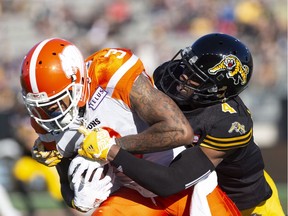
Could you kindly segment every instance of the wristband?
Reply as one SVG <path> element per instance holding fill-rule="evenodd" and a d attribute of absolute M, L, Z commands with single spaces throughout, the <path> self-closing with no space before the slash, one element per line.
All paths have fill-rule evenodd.
<path fill-rule="evenodd" d="M 74 202 L 74 199 L 72 199 L 71 204 L 72 208 L 77 210 L 83 213 L 86 213 L 88 211 L 85 211 L 77 207 Z"/>

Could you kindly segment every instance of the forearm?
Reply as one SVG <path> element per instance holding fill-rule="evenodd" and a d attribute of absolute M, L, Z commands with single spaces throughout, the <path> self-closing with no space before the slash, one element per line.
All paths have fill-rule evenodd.
<path fill-rule="evenodd" d="M 72 205 L 72 201 L 74 197 L 74 192 L 70 189 L 69 185 L 65 184 L 61 184 L 61 192 L 63 199 L 68 206 L 72 208 L 75 208 Z"/>
<path fill-rule="evenodd" d="M 116 146 L 114 146 L 110 149 L 108 158 L 113 166 L 117 167 L 121 166 L 124 174 L 125 174 L 132 179 L 145 188 L 151 191 L 160 196 L 168 196 L 176 193 L 182 190 L 195 184 L 200 180 L 206 176 L 209 175 L 212 170 L 214 170 L 214 166 L 202 151 L 198 148 L 185 150 L 179 157 L 173 161 L 169 167 L 167 167 L 145 160 L 134 157 L 133 155 L 123 150 Z"/>
<path fill-rule="evenodd" d="M 72 201 L 74 197 L 74 193 L 70 188 L 70 184 L 68 180 L 68 176 L 67 171 L 70 163 L 69 159 L 65 158 L 56 166 L 57 171 L 59 175 L 60 180 L 61 192 L 62 197 L 66 204 L 70 207 L 72 207 Z"/>
<path fill-rule="evenodd" d="M 155 125 L 143 132 L 136 135 L 130 135 L 119 138 L 116 139 L 116 144 L 122 148 L 132 153 L 147 153 L 161 151 L 174 148 L 179 146 L 186 145 L 190 144 L 190 142 L 183 142 L 183 134 L 181 131 L 174 128 L 164 129 L 166 125 L 165 124 L 161 125 L 158 127 L 162 129 L 157 129 Z"/>

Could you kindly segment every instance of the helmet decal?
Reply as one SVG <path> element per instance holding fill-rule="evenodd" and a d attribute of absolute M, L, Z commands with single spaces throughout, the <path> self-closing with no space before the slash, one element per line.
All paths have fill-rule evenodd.
<path fill-rule="evenodd" d="M 84 76 L 84 70 L 83 61 L 84 61 L 81 54 L 78 49 L 74 46 L 73 45 L 69 45 L 63 49 L 63 52 L 59 54 L 59 58 L 61 59 L 61 65 L 64 72 L 67 78 L 71 78 L 74 74 L 76 74 L 79 69 L 81 76 Z"/>
<path fill-rule="evenodd" d="M 155 85 L 175 101 L 180 106 L 186 110 L 225 102 L 230 99 L 239 95 L 247 86 L 251 78 L 253 71 L 253 60 L 252 55 L 248 48 L 239 40 L 232 36 L 220 33 L 212 33 L 203 36 L 196 40 L 189 46 L 179 50 L 170 61 L 165 62 L 154 71 Z"/>
<path fill-rule="evenodd" d="M 208 69 L 208 73 L 212 75 L 216 75 L 218 72 L 226 70 L 229 72 L 226 74 L 227 78 L 231 78 L 234 80 L 234 84 L 237 85 L 238 85 L 240 80 L 241 80 L 241 85 L 245 85 L 247 82 L 247 75 L 249 72 L 249 67 L 245 65 L 242 65 L 241 61 L 234 55 L 226 55 L 228 56 L 224 56 L 222 60 L 217 64 L 213 67 Z"/>

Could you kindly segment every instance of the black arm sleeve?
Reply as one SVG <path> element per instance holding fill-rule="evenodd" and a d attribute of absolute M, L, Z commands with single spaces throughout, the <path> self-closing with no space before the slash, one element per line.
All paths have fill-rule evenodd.
<path fill-rule="evenodd" d="M 145 188 L 160 196 L 168 196 L 174 194 L 195 184 L 204 177 L 208 175 L 215 169 L 213 164 L 200 148 L 196 146 L 185 150 L 176 157 L 172 162 L 169 167 L 167 167 L 142 159 L 137 158 L 121 148 L 115 159 L 110 163 L 114 166 L 118 168 L 121 166 L 123 173 L 132 179 Z"/>
<path fill-rule="evenodd" d="M 70 188 L 70 184 L 68 178 L 68 171 L 69 165 L 71 161 L 67 158 L 63 158 L 59 164 L 57 164 L 56 168 L 59 175 L 61 187 L 61 193 L 64 200 L 67 205 L 72 208 L 72 201 L 74 197 L 74 190 L 73 192 Z"/>

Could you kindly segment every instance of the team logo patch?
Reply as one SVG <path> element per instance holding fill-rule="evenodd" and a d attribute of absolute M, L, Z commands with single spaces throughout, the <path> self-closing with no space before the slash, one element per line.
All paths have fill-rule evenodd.
<path fill-rule="evenodd" d="M 240 124 L 239 122 L 233 122 L 228 132 L 231 133 L 234 131 L 241 134 L 241 135 L 246 133 L 245 126 Z"/>
<path fill-rule="evenodd" d="M 107 93 L 103 88 L 99 86 L 96 90 L 90 101 L 88 103 L 88 107 L 92 109 L 93 110 L 95 110 L 99 105 L 105 97 L 107 94 Z"/>
<path fill-rule="evenodd" d="M 217 64 L 213 67 L 208 70 L 209 73 L 213 75 L 215 75 L 219 72 L 226 70 L 229 72 L 227 73 L 226 74 L 227 78 L 231 78 L 234 80 L 234 84 L 237 85 L 240 83 L 241 85 L 245 85 L 247 82 L 247 75 L 249 72 L 249 67 L 246 65 L 242 65 L 241 61 L 235 56 L 233 55 L 227 55 L 229 56 L 224 56 L 222 60 Z"/>

